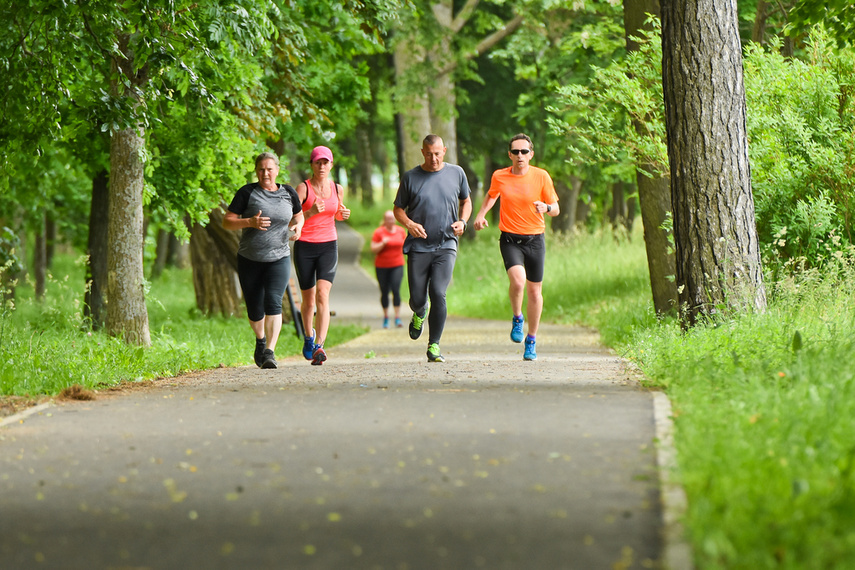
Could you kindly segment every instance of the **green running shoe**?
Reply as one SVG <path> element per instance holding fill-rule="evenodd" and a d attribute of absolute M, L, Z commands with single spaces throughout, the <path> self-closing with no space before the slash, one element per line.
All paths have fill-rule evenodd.
<path fill-rule="evenodd" d="M 422 332 L 425 318 L 426 317 L 422 316 L 421 317 L 414 313 L 412 317 L 411 321 L 409 325 L 409 335 L 411 339 L 415 340 L 419 338 Z"/>
<path fill-rule="evenodd" d="M 440 352 L 439 344 L 435 343 L 431 343 L 428 347 L 427 352 L 427 357 L 429 362 L 445 362 L 444 358 Z"/>

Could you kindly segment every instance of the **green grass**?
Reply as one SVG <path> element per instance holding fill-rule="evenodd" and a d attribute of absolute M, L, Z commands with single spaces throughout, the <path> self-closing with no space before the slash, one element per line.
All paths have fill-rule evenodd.
<path fill-rule="evenodd" d="M 846 569 L 855 567 L 855 406 L 855 315 L 851 275 L 844 279 L 811 275 L 781 287 L 764 315 L 745 314 L 729 321 L 699 326 L 684 334 L 672 323 L 639 332 L 627 348 L 627 355 L 639 362 L 653 383 L 666 387 L 674 406 L 682 481 L 689 497 L 688 525 L 700 569 Z"/>
<path fill-rule="evenodd" d="M 26 285 L 18 287 L 16 305 L 13 311 L 5 310 L 0 315 L 0 395 L 36 396 L 56 394 L 75 383 L 89 389 L 115 385 L 121 382 L 174 376 L 185 372 L 224 366 L 251 365 L 254 339 L 244 314 L 231 318 L 203 316 L 196 310 L 191 270 L 169 269 L 153 284 L 146 298 L 153 346 L 145 349 L 128 345 L 120 339 L 87 330 L 82 320 L 83 267 L 69 256 L 59 256 L 52 272 L 64 276 L 60 279 L 50 279 L 44 302 L 33 301 L 31 288 Z M 285 324 L 276 351 L 279 356 L 298 354 L 302 345 L 290 324 Z M 361 327 L 332 325 L 327 343 L 332 346 L 364 333 Z"/>

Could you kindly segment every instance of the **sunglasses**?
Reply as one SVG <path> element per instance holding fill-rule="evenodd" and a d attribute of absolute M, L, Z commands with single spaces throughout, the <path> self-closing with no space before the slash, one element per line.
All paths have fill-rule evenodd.
<path fill-rule="evenodd" d="M 529 154 L 532 151 L 529 149 L 511 149 L 510 152 L 511 154 L 516 155 L 522 154 L 525 155 Z"/>

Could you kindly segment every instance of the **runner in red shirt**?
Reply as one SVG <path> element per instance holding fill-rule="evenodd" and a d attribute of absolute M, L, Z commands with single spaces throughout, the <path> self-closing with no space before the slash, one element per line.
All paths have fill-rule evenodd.
<path fill-rule="evenodd" d="M 375 255 L 375 267 L 376 275 L 381 292 L 381 304 L 384 316 L 383 328 L 389 328 L 389 317 L 388 313 L 389 301 L 389 294 L 392 293 L 392 302 L 395 318 L 395 325 L 398 329 L 403 326 L 400 317 L 401 300 L 400 287 L 402 282 L 404 261 L 403 246 L 406 235 L 405 230 L 396 224 L 396 219 L 392 210 L 387 210 L 384 215 L 383 224 L 375 230 L 370 246 L 371 250 Z"/>

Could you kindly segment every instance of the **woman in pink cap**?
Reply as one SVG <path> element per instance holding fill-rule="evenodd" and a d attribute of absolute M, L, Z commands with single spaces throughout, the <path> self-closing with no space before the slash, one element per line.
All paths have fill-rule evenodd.
<path fill-rule="evenodd" d="M 301 203 L 305 221 L 300 237 L 294 244 L 294 262 L 302 297 L 301 311 L 305 335 L 302 353 L 314 365 L 321 365 L 327 358 L 323 346 L 328 331 L 330 318 L 329 297 L 337 266 L 338 256 L 335 220 L 347 220 L 351 212 L 343 204 L 341 186 L 333 181 L 330 176 L 333 164 L 333 153 L 327 146 L 316 146 L 310 155 L 312 177 L 298 185 L 296 190 Z"/>

